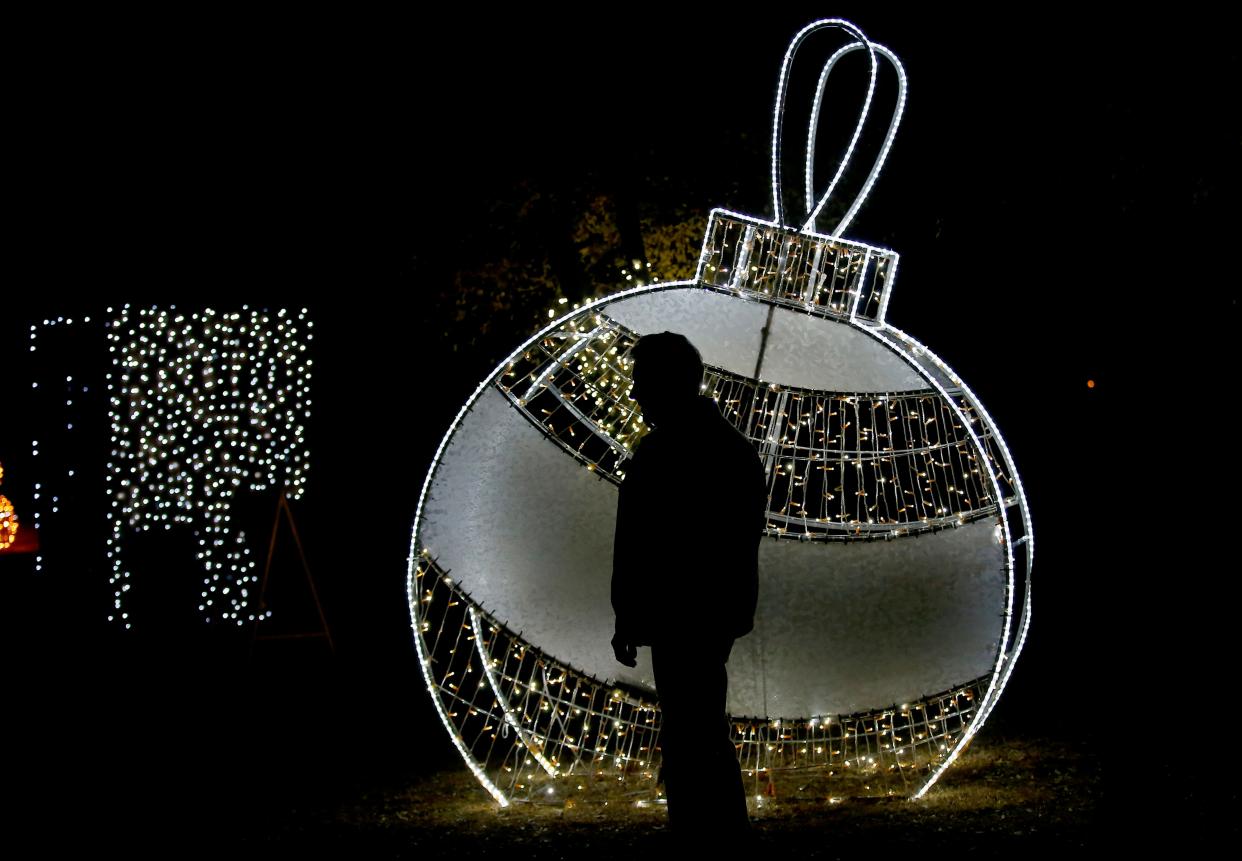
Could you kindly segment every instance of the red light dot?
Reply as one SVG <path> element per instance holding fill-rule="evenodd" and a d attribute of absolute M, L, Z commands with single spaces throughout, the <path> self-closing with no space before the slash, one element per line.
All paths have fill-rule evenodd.
<path fill-rule="evenodd" d="M 1088 379 L 1087 382 L 1087 387 L 1089 388 L 1093 388 L 1095 387 L 1095 383 L 1093 379 Z"/>

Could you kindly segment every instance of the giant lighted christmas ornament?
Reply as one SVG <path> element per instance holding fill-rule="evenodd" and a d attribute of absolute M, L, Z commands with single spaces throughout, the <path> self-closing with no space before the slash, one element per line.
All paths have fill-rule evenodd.
<path fill-rule="evenodd" d="M 412 538 L 407 595 L 426 688 L 467 765 L 500 804 L 619 789 L 642 804 L 657 798 L 660 717 L 647 649 L 632 671 L 616 662 L 610 646 L 613 619 L 609 593 L 617 490 L 645 424 L 630 391 L 630 348 L 646 332 L 682 332 L 700 349 L 707 367 L 704 391 L 761 452 L 769 483 L 767 534 L 760 551 L 760 597 L 754 632 L 736 643 L 729 665 L 729 709 L 743 772 L 758 798 L 798 791 L 819 796 L 922 794 L 937 780 L 988 716 L 1009 677 L 1029 626 L 1032 530 L 1020 481 L 997 427 L 967 385 L 926 346 L 885 321 L 899 261 L 896 252 L 841 237 L 884 165 L 905 105 L 905 73 L 896 56 L 848 22 L 829 18 L 807 25 L 791 42 L 781 67 L 773 128 L 773 220 L 713 210 L 693 280 L 638 287 L 595 301 L 551 323 L 520 346 L 477 389 L 448 428 L 421 491 Z M 786 86 L 792 59 L 808 35 L 825 29 L 845 32 L 847 43 L 827 60 L 818 81 L 805 167 L 808 219 L 791 225 L 782 206 L 780 163 Z M 826 80 L 842 58 L 858 51 L 870 62 L 868 91 L 843 160 L 824 195 L 813 196 L 814 140 Z M 880 66 L 896 79 L 896 101 L 881 148 L 857 197 L 831 232 L 816 232 L 816 219 L 839 184 L 870 112 Z M 693 506 L 695 475 L 711 463 L 686 464 L 686 496 L 669 498 L 660 516 L 689 543 L 721 540 L 710 518 Z M 699 625 L 698 607 L 686 605 L 685 626 Z"/>

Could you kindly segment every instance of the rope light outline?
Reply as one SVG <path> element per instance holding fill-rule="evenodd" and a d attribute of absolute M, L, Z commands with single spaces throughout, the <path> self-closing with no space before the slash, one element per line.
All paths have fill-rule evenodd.
<path fill-rule="evenodd" d="M 1030 621 L 1030 572 L 1033 566 L 1033 534 L 1024 491 L 1008 448 L 990 416 L 972 392 L 948 366 L 921 343 L 884 320 L 896 273 L 897 254 L 888 250 L 839 238 L 865 200 L 884 164 L 904 110 L 907 81 L 901 62 L 886 48 L 871 43 L 852 25 L 839 19 L 826 19 L 809 24 L 794 38 L 782 63 L 773 133 L 773 195 L 775 218 L 772 222 L 720 209 L 712 211 L 696 274 L 693 280 L 643 286 L 591 301 L 543 327 L 506 358 L 478 387 L 459 411 L 438 448 L 420 493 L 408 560 L 407 587 L 416 642 L 420 643 L 420 658 L 424 658 L 415 599 L 415 566 L 427 549 L 419 546 L 418 533 L 424 517 L 423 507 L 446 448 L 468 411 L 487 388 L 499 380 L 505 368 L 543 337 L 575 319 L 584 319 L 594 310 L 634 295 L 692 287 L 728 292 L 748 300 L 789 307 L 794 305 L 751 293 L 740 282 L 727 289 L 703 283 L 713 221 L 730 218 L 782 233 L 794 232 L 813 239 L 860 251 L 864 255 L 859 280 L 863 280 L 875 260 L 891 261 L 878 297 L 879 308 L 875 315 L 860 315 L 861 292 L 856 292 L 847 313 L 827 313 L 807 306 L 801 310 L 838 319 L 877 338 L 933 387 L 954 412 L 985 469 L 997 503 L 1001 541 L 1005 549 L 1005 610 L 995 664 L 971 720 L 944 760 L 910 798 L 920 798 L 935 783 L 990 714 L 1012 671 L 1012 666 L 1025 641 Z M 779 170 L 780 135 L 787 73 L 799 43 L 813 31 L 827 27 L 844 29 L 858 40 L 835 53 L 820 74 L 811 129 L 813 139 L 826 79 L 841 56 L 865 47 L 870 55 L 871 77 L 863 112 L 837 174 L 804 225 L 796 231 L 783 225 Z M 832 236 L 814 233 L 814 222 L 836 186 L 855 147 L 872 100 L 876 74 L 876 52 L 890 60 L 899 77 L 899 95 L 882 149 L 863 187 Z M 954 398 L 959 396 L 967 408 L 990 429 L 1006 473 L 1016 492 L 1007 505 L 988 451 L 972 427 L 974 421 Z M 1022 608 L 1015 641 L 1010 645 L 1015 594 L 1015 547 L 1026 545 Z M 1015 506 L 1020 510 L 1023 535 L 1014 542 L 1006 509 Z M 814 144 L 807 149 L 806 184 L 808 209 L 812 201 L 811 186 Z M 435 693 L 434 682 L 424 676 L 448 732 L 456 734 Z M 481 772 L 460 742 L 457 746 L 478 776 Z M 498 799 L 502 793 L 484 777 L 479 777 Z M 953 394 L 938 378 L 938 373 L 953 381 Z M 533 392 L 540 380 L 527 389 Z"/>

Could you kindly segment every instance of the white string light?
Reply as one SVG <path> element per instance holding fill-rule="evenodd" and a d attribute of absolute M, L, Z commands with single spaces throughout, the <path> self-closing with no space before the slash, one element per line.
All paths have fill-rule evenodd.
<path fill-rule="evenodd" d="M 659 709 L 648 705 L 641 691 L 607 690 L 607 684 L 541 652 L 448 577 L 420 536 L 432 490 L 448 447 L 474 405 L 494 385 L 542 434 L 598 477 L 614 484 L 624 480 L 626 461 L 648 428 L 629 394 L 632 378 L 628 352 L 639 335 L 606 314 L 604 306 L 656 292 L 698 289 L 826 318 L 878 342 L 923 381 L 924 387 L 901 391 L 821 391 L 789 387 L 708 366 L 703 388 L 729 420 L 761 448 L 769 474 L 768 534 L 775 539 L 906 540 L 923 530 L 953 529 L 971 521 L 993 520 L 1004 591 L 998 640 L 988 639 L 989 672 L 913 701 L 853 714 L 731 718 L 740 762 L 760 802 L 775 789 L 774 776 L 796 769 L 805 787 L 820 781 L 831 798 L 851 794 L 920 797 L 938 780 L 991 713 L 1029 632 L 1033 534 L 1026 499 L 1008 448 L 978 398 L 935 353 L 885 321 L 899 260 L 895 251 L 838 237 L 853 220 L 882 171 L 904 112 L 908 81 L 898 57 L 841 19 L 822 19 L 798 31 L 785 54 L 779 79 L 772 142 L 773 221 L 719 209 L 711 212 L 694 280 L 629 289 L 574 309 L 532 335 L 478 386 L 454 419 L 439 446 L 420 493 L 408 560 L 407 593 L 423 677 L 444 725 L 468 765 L 497 801 L 542 800 L 586 770 L 654 792 L 649 768 L 658 748 Z M 829 26 L 844 30 L 855 40 L 834 53 L 822 70 L 816 89 L 804 177 L 808 220 L 800 227 L 785 226 L 781 200 L 780 151 L 785 96 L 793 55 L 809 33 Z M 827 78 L 842 56 L 865 48 L 870 56 L 871 78 L 858 122 L 834 177 L 817 204 L 813 195 L 814 144 Z M 897 72 L 897 98 L 884 140 L 863 186 L 830 236 L 816 233 L 814 224 L 853 156 L 874 96 L 878 53 Z M 859 481 L 857 494 L 843 481 L 838 493 L 808 492 L 812 466 Z M 837 509 L 811 510 L 811 499 L 833 502 Z M 807 437 L 838 443 L 834 449 L 806 444 Z"/>
<path fill-rule="evenodd" d="M 903 116 L 907 96 L 908 82 L 903 64 L 888 48 L 877 43 L 871 43 L 871 49 L 887 59 L 894 69 L 898 78 L 897 98 L 885 138 L 866 180 L 843 218 L 830 232 L 830 236 L 837 237 L 846 230 L 867 198 L 885 163 Z M 814 204 L 813 184 L 815 151 L 815 143 L 826 84 L 835 65 L 842 56 L 865 47 L 862 43 L 853 43 L 840 49 L 830 58 L 822 69 L 816 89 L 808 132 L 805 173 L 805 196 L 807 209 L 810 213 Z M 804 226 L 804 231 L 815 232 L 816 215 L 812 215 Z M 822 209 L 823 203 L 813 211 L 817 213 Z"/>
<path fill-rule="evenodd" d="M 456 747 L 479 781 L 502 807 L 517 801 L 544 803 L 583 794 L 607 798 L 618 787 L 642 804 L 657 795 L 655 763 L 659 750 L 660 711 L 643 696 L 577 671 L 538 650 L 488 614 L 425 552 L 417 565 L 416 640 L 425 679 L 438 712 Z M 743 772 L 759 796 L 772 789 L 774 777 L 795 779 L 806 794 L 908 796 L 959 746 L 963 732 L 975 722 L 986 677 L 919 700 L 860 713 L 777 719 L 733 715 L 729 726 Z M 686 624 L 698 624 L 691 613 Z"/>
<path fill-rule="evenodd" d="M 877 66 L 874 54 L 866 37 L 855 25 L 842 19 L 822 19 L 811 23 L 797 33 L 787 49 L 783 59 L 779 77 L 773 123 L 771 176 L 772 182 L 774 222 L 778 224 L 784 223 L 781 195 L 782 183 L 780 173 L 781 145 L 788 74 L 795 55 L 802 42 L 814 31 L 829 28 L 842 29 L 861 44 L 867 46 L 870 56 L 870 78 L 866 97 L 849 144 L 836 172 L 825 193 L 814 210 L 808 213 L 807 226 L 812 223 L 833 192 L 842 177 L 863 129 L 874 91 L 877 72 Z"/>
<path fill-rule="evenodd" d="M 963 424 L 953 406 L 934 388 L 882 393 L 825 392 L 759 383 L 708 365 L 701 390 L 716 401 L 725 416 L 769 461 L 768 534 L 816 539 L 846 539 L 862 535 L 889 538 L 953 527 L 996 514 L 996 500 L 970 453 L 974 441 L 961 429 Z M 647 431 L 637 406 L 628 396 L 630 352 L 639 335 L 597 311 L 586 320 L 570 320 L 518 356 L 496 382 L 514 407 L 595 474 L 615 484 L 621 482 L 628 453 Z M 851 486 L 841 494 L 826 493 L 829 478 Z M 873 488 L 866 497 L 854 496 L 854 489 Z M 957 495 L 946 498 L 936 490 L 943 487 Z M 991 435 L 977 438 L 985 446 Z"/>
<path fill-rule="evenodd" d="M 900 257 L 892 250 L 860 242 L 799 231 L 765 220 L 718 208 L 711 213 L 694 280 L 704 286 L 714 287 L 807 312 L 856 322 L 867 321 L 882 323 Z"/>
<path fill-rule="evenodd" d="M 304 433 L 310 417 L 312 360 L 307 353 L 313 326 L 305 308 L 294 314 L 283 308 L 274 312 L 244 307 L 241 312 L 182 313 L 172 309 L 144 308 L 133 312 L 128 305 L 110 322 L 108 336 L 113 357 L 113 378 L 109 384 L 112 461 L 107 467 L 110 531 L 108 544 L 115 609 L 108 619 L 132 627 L 125 601 L 132 575 L 124 562 L 123 539 L 129 532 L 189 523 L 197 542 L 196 554 L 205 571 L 198 609 L 204 620 L 243 624 L 271 614 L 257 609 L 255 562 L 243 530 L 234 524 L 233 503 L 240 492 L 282 487 L 292 500 L 302 495 L 310 459 Z"/>

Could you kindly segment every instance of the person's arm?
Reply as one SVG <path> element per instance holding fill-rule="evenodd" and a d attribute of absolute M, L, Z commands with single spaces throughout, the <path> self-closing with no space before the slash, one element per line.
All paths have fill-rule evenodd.
<path fill-rule="evenodd" d="M 641 485 L 642 466 L 636 453 L 626 468 L 626 476 L 620 487 L 613 550 L 613 571 L 611 583 L 611 601 L 615 616 L 615 626 L 612 644 L 617 660 L 625 666 L 636 667 L 639 614 L 638 556 L 641 537 L 637 523 L 642 514 Z"/>

